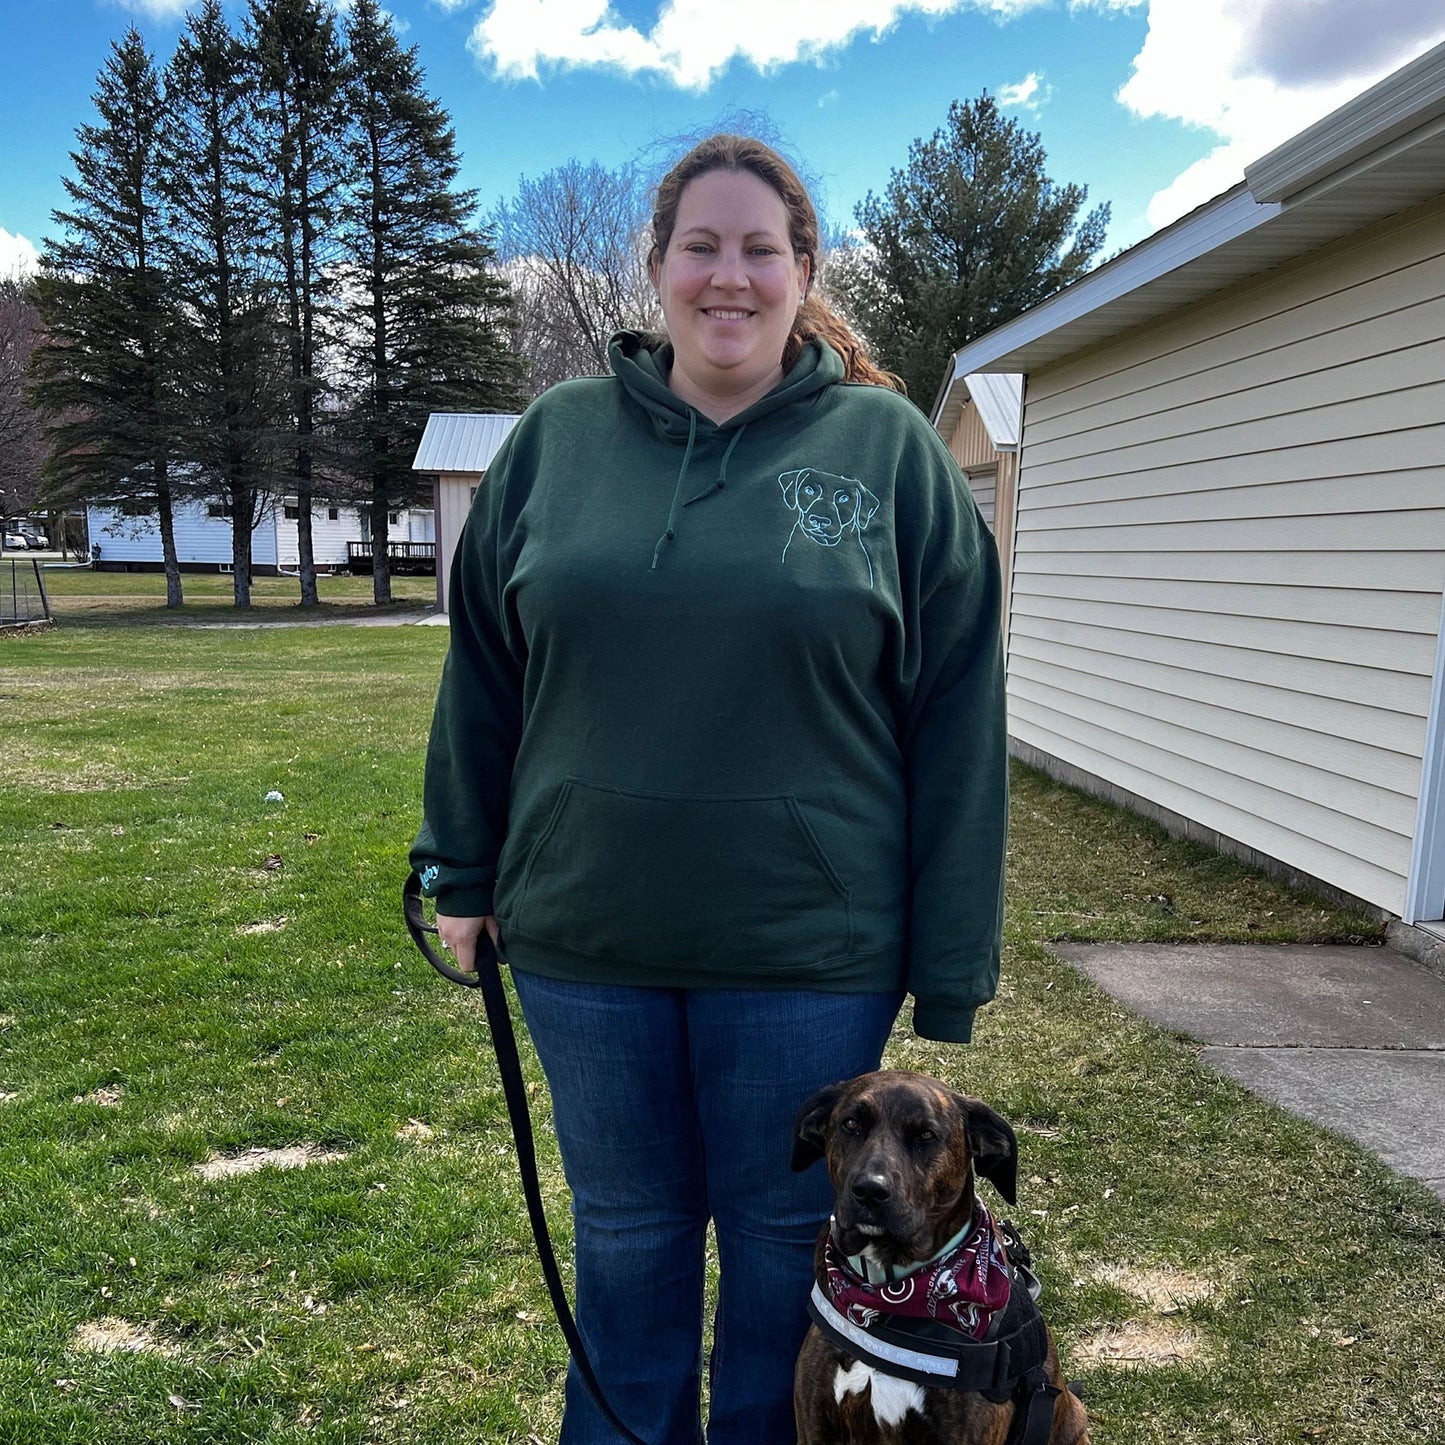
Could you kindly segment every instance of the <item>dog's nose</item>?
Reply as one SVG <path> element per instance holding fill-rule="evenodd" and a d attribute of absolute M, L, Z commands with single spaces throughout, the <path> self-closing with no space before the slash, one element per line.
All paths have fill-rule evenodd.
<path fill-rule="evenodd" d="M 882 1174 L 870 1174 L 855 1179 L 851 1186 L 851 1192 L 854 1198 L 861 1203 L 876 1205 L 887 1201 L 891 1196 L 891 1190 L 888 1180 Z"/>

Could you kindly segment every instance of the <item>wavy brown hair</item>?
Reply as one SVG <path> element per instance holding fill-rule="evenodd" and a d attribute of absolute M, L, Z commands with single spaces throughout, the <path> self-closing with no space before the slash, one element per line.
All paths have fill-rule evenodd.
<path fill-rule="evenodd" d="M 807 341 L 814 338 L 827 342 L 844 358 L 845 380 L 904 390 L 902 379 L 875 366 L 863 342 L 829 306 L 810 289 L 818 269 L 819 227 L 816 211 L 804 185 L 788 162 L 770 147 L 755 139 L 731 134 L 717 134 L 702 141 L 673 166 L 658 186 L 652 223 L 653 243 L 651 261 L 659 264 L 672 239 L 682 192 L 693 179 L 716 170 L 747 171 L 765 182 L 781 198 L 789 217 L 790 240 L 795 257 L 809 258 L 810 290 L 798 311 L 781 360 L 785 370 L 792 366 Z"/>

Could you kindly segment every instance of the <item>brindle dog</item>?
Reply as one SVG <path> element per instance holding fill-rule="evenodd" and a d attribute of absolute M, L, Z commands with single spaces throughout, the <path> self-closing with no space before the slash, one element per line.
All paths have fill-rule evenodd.
<path fill-rule="evenodd" d="M 1009 1203 L 1015 1200 L 1017 1145 L 1012 1127 L 994 1111 L 931 1078 L 907 1072 L 881 1071 L 821 1090 L 803 1105 L 796 1127 L 793 1167 L 800 1170 L 825 1157 L 835 1191 L 834 1220 L 820 1235 L 815 1255 L 816 1278 L 825 1288 L 824 1249 L 831 1228 L 843 1255 L 868 1254 L 881 1265 L 904 1265 L 933 1256 L 973 1218 L 976 1173 L 990 1180 Z M 830 1341 L 814 1325 L 805 1339 L 794 1374 L 798 1445 L 1004 1445 L 1014 1416 L 1013 1402 L 994 1403 L 978 1392 L 918 1385 L 863 1364 Z M 1088 1415 L 1062 1378 L 1051 1334 L 1044 1369 L 1058 1391 L 1048 1445 L 1088 1445 Z"/>

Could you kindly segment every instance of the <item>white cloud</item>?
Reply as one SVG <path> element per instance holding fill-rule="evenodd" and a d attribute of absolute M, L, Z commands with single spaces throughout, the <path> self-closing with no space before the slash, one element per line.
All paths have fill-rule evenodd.
<path fill-rule="evenodd" d="M 504 79 L 534 79 L 547 67 L 603 67 L 659 75 L 681 88 L 704 90 L 738 57 L 764 72 L 790 62 L 818 60 L 867 31 L 879 39 L 906 13 L 935 16 L 970 8 L 1004 19 L 1050 4 L 1052 0 L 788 0 L 733 0 L 723 20 L 716 0 L 666 0 L 648 33 L 622 21 L 606 0 L 494 0 L 472 33 L 470 47 Z"/>
<path fill-rule="evenodd" d="M 995 96 L 999 104 L 1007 108 L 1024 109 L 1035 112 L 1052 97 L 1052 87 L 1042 84 L 1040 74 L 1031 71 L 1022 82 L 999 87 Z"/>
<path fill-rule="evenodd" d="M 1151 199 L 1147 220 L 1157 229 L 1242 180 L 1246 166 L 1445 37 L 1445 18 L 1438 8 L 1410 0 L 1149 0 L 1149 33 L 1118 99 L 1139 117 L 1175 119 L 1213 133 L 1220 143 Z"/>
<path fill-rule="evenodd" d="M 0 277 L 9 277 L 32 273 L 38 269 L 39 257 L 36 248 L 24 235 L 11 233 L 0 226 Z"/>
<path fill-rule="evenodd" d="M 393 33 L 397 36 L 404 36 L 411 28 L 411 22 L 384 7 L 379 7 L 379 14 L 382 19 L 390 22 Z M 330 0 L 331 6 L 337 17 L 345 21 L 349 18 L 354 8 L 355 0 Z M 187 3 L 194 3 L 194 0 L 187 0 Z"/>
<path fill-rule="evenodd" d="M 837 103 L 840 98 L 840 92 L 835 88 L 829 90 L 820 97 L 818 101 L 818 108 L 824 108 L 831 104 Z"/>
<path fill-rule="evenodd" d="M 180 20 L 196 0 L 117 0 L 122 8 L 148 19 L 159 22 Z"/>

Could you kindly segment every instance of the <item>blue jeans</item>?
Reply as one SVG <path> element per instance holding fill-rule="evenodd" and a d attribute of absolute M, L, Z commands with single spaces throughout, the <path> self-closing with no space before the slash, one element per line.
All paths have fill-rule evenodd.
<path fill-rule="evenodd" d="M 714 1220 L 719 1258 L 719 1295 L 709 1369 L 708 1445 L 791 1445 L 796 1438 L 791 1400 L 793 1367 L 806 1327 L 814 1242 L 830 1210 L 831 1188 L 822 1165 L 795 1175 L 789 1165 L 794 1119 L 803 1100 L 822 1085 L 875 1069 L 904 995 L 648 988 L 562 982 L 513 969 L 515 989 L 550 1087 L 563 1165 L 572 1194 L 576 1244 L 576 1317 L 586 1348 L 610 1404 L 623 1422 L 649 1445 L 699 1445 L 706 1225 Z M 573 1366 L 568 1375 L 560 1445 L 616 1445 L 620 1438 L 593 1406 Z"/>

